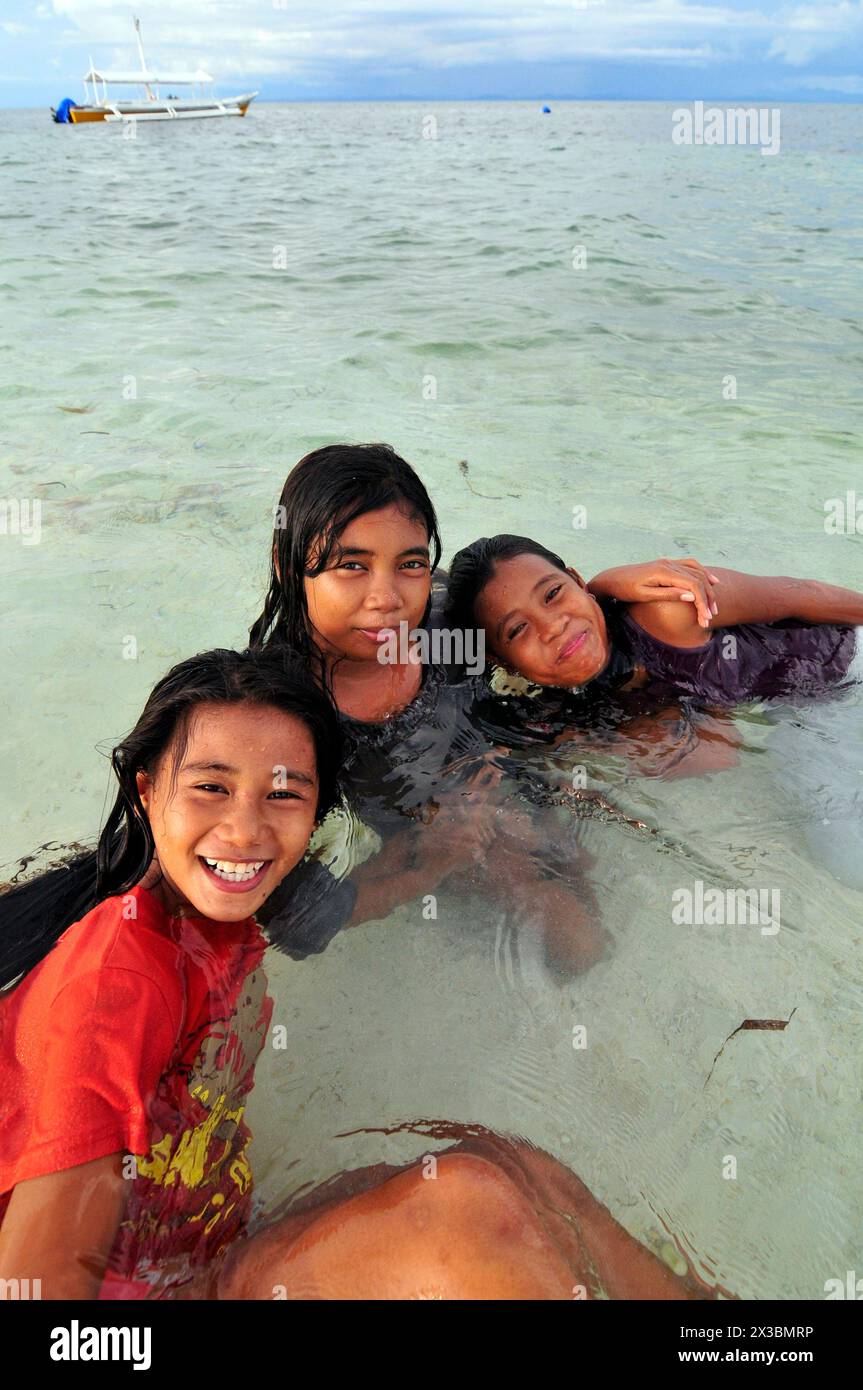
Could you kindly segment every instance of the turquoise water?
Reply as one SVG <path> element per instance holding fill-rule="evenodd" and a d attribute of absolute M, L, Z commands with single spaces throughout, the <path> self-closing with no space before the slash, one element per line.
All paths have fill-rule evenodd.
<path fill-rule="evenodd" d="M 43 112 L 0 114 L 1 497 L 42 504 L 39 544 L 3 534 L 3 863 L 43 843 L 95 834 L 109 782 L 102 751 L 130 726 L 156 676 L 191 650 L 241 642 L 261 603 L 273 506 L 288 468 L 308 449 L 339 438 L 386 439 L 417 466 L 438 505 L 447 553 L 490 529 L 532 533 L 588 572 L 631 559 L 680 554 L 763 573 L 802 573 L 863 589 L 863 539 L 825 532 L 825 503 L 863 485 L 860 424 L 863 110 L 859 107 L 783 107 L 781 153 L 673 145 L 670 104 L 559 104 L 548 118 L 532 103 L 257 106 L 246 120 L 142 126 L 133 140 L 114 128 L 56 128 Z M 290 1049 L 263 1058 L 250 1112 L 262 1209 L 343 1167 L 419 1152 L 403 1138 L 336 1139 L 341 1132 L 433 1114 L 524 1134 L 570 1164 L 633 1234 L 660 1249 L 672 1237 L 744 1297 L 822 1297 L 824 1281 L 860 1267 L 860 894 L 832 827 L 859 813 L 863 734 L 859 693 L 829 708 L 741 712 L 739 766 L 691 783 L 635 779 L 619 759 L 595 760 L 591 776 L 620 806 L 741 879 L 782 888 L 783 930 L 684 928 L 670 922 L 670 894 L 693 876 L 617 826 L 588 824 L 593 887 L 612 946 L 603 962 L 573 982 L 549 972 L 530 926 L 491 908 L 479 874 L 468 890 L 441 894 L 438 922 L 423 921 L 420 903 L 337 939 L 320 958 L 270 961 L 276 1020 L 289 1026 Z M 787 1031 L 737 1035 L 703 1086 L 716 1050 L 744 1018 L 788 1018 Z M 573 1050 L 574 1025 L 588 1026 L 588 1048 Z M 727 1154 L 738 1157 L 737 1179 L 720 1175 Z M 573 507 L 586 507 L 587 527 L 573 529 Z"/>

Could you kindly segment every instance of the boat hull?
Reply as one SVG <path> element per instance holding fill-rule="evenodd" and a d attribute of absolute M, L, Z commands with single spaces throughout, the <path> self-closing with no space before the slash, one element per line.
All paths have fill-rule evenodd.
<path fill-rule="evenodd" d="M 198 102 L 193 100 L 120 102 L 113 103 L 109 106 L 76 106 L 69 109 L 70 123 L 79 124 L 104 121 L 110 123 L 140 121 L 215 118 L 231 116 L 244 117 L 256 93 L 220 101 Z"/>
<path fill-rule="evenodd" d="M 70 110 L 69 115 L 71 124 L 85 123 L 104 120 L 107 112 L 100 109 L 90 109 L 81 107 L 77 107 Z"/>

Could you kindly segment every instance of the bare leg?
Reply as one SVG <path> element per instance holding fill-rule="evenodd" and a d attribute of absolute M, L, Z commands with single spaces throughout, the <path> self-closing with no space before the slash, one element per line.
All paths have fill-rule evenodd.
<path fill-rule="evenodd" d="M 361 1300 L 467 1299 L 560 1300 L 572 1298 L 572 1276 L 568 1263 L 523 1195 L 498 1166 L 478 1156 L 446 1153 L 437 1157 L 435 1177 L 424 1177 L 422 1166 L 416 1165 L 376 1187 L 292 1228 L 290 1217 L 275 1239 L 256 1245 L 255 1237 L 224 1270 L 219 1286 L 220 1297 Z"/>
<path fill-rule="evenodd" d="M 544 875 L 534 859 L 519 846 L 514 846 L 502 836 L 487 852 L 488 891 L 519 919 L 541 933 L 549 966 L 566 979 L 587 971 L 607 954 L 610 939 L 599 919 L 599 910 L 593 893 L 584 875 L 588 856 L 581 854 L 581 863 L 574 865 L 569 881 Z"/>
<path fill-rule="evenodd" d="M 317 1191 L 289 1215 L 231 1249 L 217 1283 L 204 1297 L 267 1299 L 471 1299 L 560 1300 L 605 1295 L 617 1299 L 686 1299 L 710 1297 L 712 1292 L 693 1278 L 680 1279 L 622 1228 L 573 1173 L 541 1150 L 500 1137 L 480 1127 L 463 1127 L 444 1122 L 405 1127 L 435 1138 L 462 1135 L 454 1147 L 436 1155 L 436 1176 L 424 1176 L 430 1164 L 415 1164 L 396 1172 L 384 1164 L 347 1175 Z"/>
<path fill-rule="evenodd" d="M 588 1298 L 604 1292 L 610 1299 L 703 1299 L 716 1297 L 717 1290 L 705 1284 L 691 1269 L 685 1277 L 678 1276 L 633 1237 L 612 1216 L 571 1169 L 529 1142 L 500 1136 L 482 1126 L 467 1127 L 444 1122 L 421 1123 L 409 1127 L 439 1139 L 460 1133 L 458 1141 L 446 1153 L 473 1153 L 495 1163 L 518 1188 L 570 1262 L 576 1284 L 584 1286 Z"/>

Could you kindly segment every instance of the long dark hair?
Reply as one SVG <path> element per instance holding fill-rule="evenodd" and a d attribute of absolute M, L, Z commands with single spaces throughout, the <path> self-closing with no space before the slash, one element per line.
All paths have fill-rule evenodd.
<path fill-rule="evenodd" d="M 525 537 L 503 533 L 490 538 L 482 537 L 457 552 L 449 568 L 444 620 L 448 627 L 465 629 L 475 624 L 474 608 L 477 598 L 494 573 L 496 564 L 526 554 L 538 555 L 554 567 L 565 572 L 567 568 L 563 559 L 537 542 Z"/>
<path fill-rule="evenodd" d="M 314 741 L 319 787 L 317 819 L 321 819 L 338 798 L 338 775 L 342 758 L 342 735 L 337 713 L 302 659 L 282 647 L 265 651 L 235 651 L 220 649 L 195 656 L 173 667 L 155 686 L 132 732 L 114 748 L 110 760 L 120 788 L 95 850 L 88 850 L 34 878 L 0 893 L 0 991 L 33 968 L 47 953 L 64 931 L 104 899 L 130 891 L 146 873 L 155 850 L 152 832 L 138 793 L 136 773 L 140 770 L 153 773 L 162 754 L 178 739 L 178 757 L 182 757 L 193 709 L 201 704 L 250 702 L 273 707 L 303 720 Z"/>
<path fill-rule="evenodd" d="M 311 634 L 303 578 L 321 575 L 337 552 L 341 532 L 359 516 L 395 503 L 403 505 L 423 522 L 428 532 L 432 572 L 440 561 L 441 543 L 436 514 L 427 490 L 413 468 L 386 443 L 327 445 L 304 456 L 291 471 L 285 482 L 276 512 L 270 563 L 270 582 L 263 609 L 250 631 L 249 641 L 252 648 L 280 641 L 303 654 L 322 678 L 323 664 Z"/>

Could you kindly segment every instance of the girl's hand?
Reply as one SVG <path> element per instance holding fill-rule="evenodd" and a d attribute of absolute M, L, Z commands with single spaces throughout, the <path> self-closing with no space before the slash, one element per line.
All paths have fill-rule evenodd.
<path fill-rule="evenodd" d="M 698 593 L 700 576 L 705 576 L 710 583 L 721 583 L 721 607 L 718 611 L 711 596 L 712 614 L 719 621 L 704 620 L 702 610 L 684 609 L 678 602 L 662 603 L 662 598 L 681 597 L 673 585 L 663 588 L 642 578 L 643 596 L 638 600 L 630 600 L 630 614 L 637 623 L 665 643 L 682 648 L 701 644 L 701 636 L 696 630 L 699 625 L 714 630 L 745 624 L 779 623 L 790 619 L 805 623 L 856 626 L 863 623 L 863 593 L 811 580 L 782 576 L 756 576 L 724 568 L 708 573 L 692 559 L 678 562 L 660 561 L 659 565 L 688 572 L 692 577 L 691 591 Z M 602 587 L 607 576 L 600 576 L 599 593 L 614 591 Z M 657 566 L 628 567 L 657 572 Z M 610 571 L 612 584 L 618 571 Z"/>
<path fill-rule="evenodd" d="M 611 597 L 626 603 L 638 603 L 677 600 L 694 604 L 699 625 L 707 629 L 718 611 L 713 588 L 720 578 L 692 558 L 672 561 L 666 557 L 653 562 L 616 567 L 603 572 L 590 581 L 587 587 L 592 594 Z"/>
<path fill-rule="evenodd" d="M 433 860 L 450 868 L 471 859 L 483 859 L 497 832 L 497 809 L 500 802 L 491 798 L 503 775 L 503 769 L 497 765 L 498 751 L 493 749 L 479 756 L 475 754 L 464 755 L 447 765 L 441 782 L 442 794 L 418 808 L 414 818 L 419 824 L 416 843 L 419 854 L 427 861 Z M 463 774 L 469 769 L 469 775 L 450 784 L 448 779 L 455 772 Z"/>

